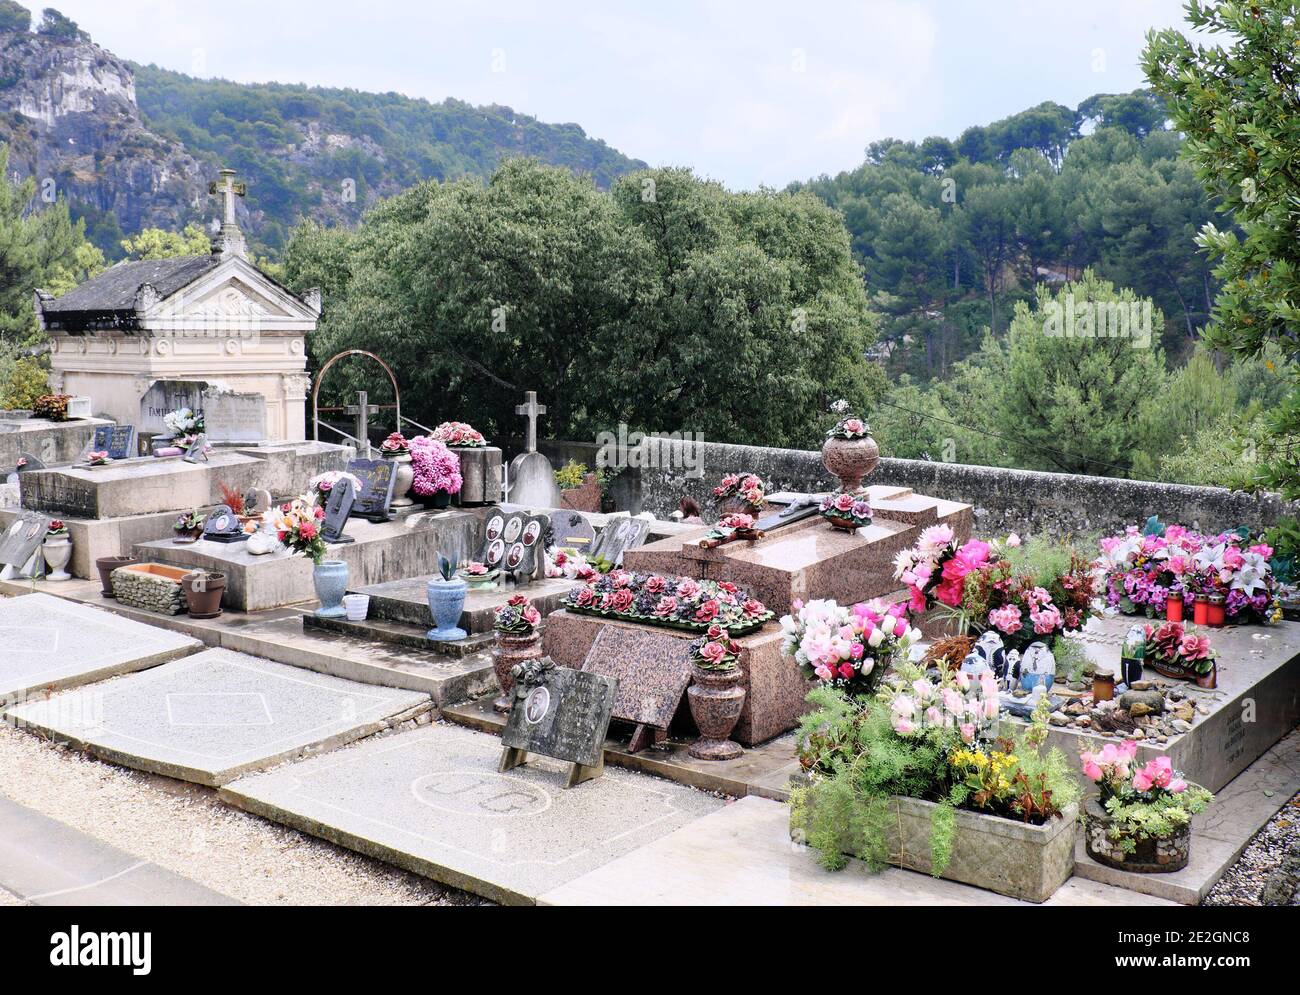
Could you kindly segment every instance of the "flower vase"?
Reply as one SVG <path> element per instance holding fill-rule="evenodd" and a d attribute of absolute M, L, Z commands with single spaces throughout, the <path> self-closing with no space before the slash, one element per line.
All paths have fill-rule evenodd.
<path fill-rule="evenodd" d="M 542 657 L 541 634 L 535 631 L 526 635 L 498 632 L 496 647 L 493 656 L 493 665 L 496 678 L 502 693 L 493 703 L 494 710 L 503 713 L 510 711 L 513 697 L 514 679 L 511 672 L 514 665 L 532 659 L 538 659 Z"/>
<path fill-rule="evenodd" d="M 740 716 L 746 694 L 745 688 L 741 687 L 743 672 L 737 667 L 729 671 L 703 670 L 697 666 L 692 669 L 692 683 L 687 692 L 689 707 L 701 736 L 687 751 L 691 757 L 706 760 L 730 760 L 743 755 L 743 748 L 729 738 Z"/>
<path fill-rule="evenodd" d="M 1166 837 L 1148 837 L 1144 839 L 1120 836 L 1116 838 L 1110 837 L 1113 820 L 1096 798 L 1090 798 L 1085 804 L 1085 844 L 1088 855 L 1099 863 L 1117 869 L 1139 873 L 1162 873 L 1180 870 L 1188 865 L 1190 854 L 1190 823 L 1181 827 Z"/>
<path fill-rule="evenodd" d="M 409 507 L 415 504 L 414 500 L 408 496 L 414 479 L 411 457 L 408 453 L 391 457 L 394 464 L 394 486 L 392 507 Z"/>
<path fill-rule="evenodd" d="M 429 502 L 434 509 L 445 509 L 450 507 L 451 499 L 451 493 L 440 489 L 439 491 L 429 497 Z"/>
<path fill-rule="evenodd" d="M 66 535 L 44 539 L 42 548 L 45 561 L 50 569 L 46 579 L 52 581 L 65 581 L 70 579 L 71 575 L 64 569 L 70 558 L 72 550 L 71 538 Z"/>
<path fill-rule="evenodd" d="M 869 436 L 856 439 L 828 438 L 822 446 L 823 463 L 827 470 L 841 481 L 841 490 L 854 494 L 862 488 L 862 480 L 873 471 L 879 460 L 879 448 L 874 439 Z"/>
<path fill-rule="evenodd" d="M 456 577 L 449 581 L 439 576 L 427 581 L 426 596 L 429 609 L 435 626 L 426 633 L 426 638 L 432 641 L 443 642 L 462 640 L 467 637 L 466 631 L 458 625 L 462 613 L 468 586 L 463 579 Z"/>
<path fill-rule="evenodd" d="M 342 617 L 346 614 L 341 600 L 347 589 L 349 574 L 347 565 L 345 561 L 326 559 L 313 567 L 313 584 L 320 606 L 314 613 L 320 617 Z"/>

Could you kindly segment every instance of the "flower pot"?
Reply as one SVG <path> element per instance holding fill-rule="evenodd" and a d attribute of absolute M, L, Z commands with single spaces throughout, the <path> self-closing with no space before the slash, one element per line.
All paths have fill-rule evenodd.
<path fill-rule="evenodd" d="M 836 528 L 846 531 L 853 534 L 860 526 L 851 520 L 837 517 L 824 516 L 829 523 Z"/>
<path fill-rule="evenodd" d="M 392 507 L 409 507 L 414 505 L 414 500 L 408 496 L 413 480 L 413 470 L 409 453 L 390 457 L 395 465 L 394 485 Z"/>
<path fill-rule="evenodd" d="M 1142 679 L 1143 671 L 1143 660 L 1135 657 L 1121 657 L 1120 677 L 1123 683 L 1131 687 L 1135 681 Z"/>
<path fill-rule="evenodd" d="M 841 481 L 841 489 L 850 493 L 860 490 L 863 478 L 873 471 L 879 460 L 879 450 L 876 441 L 869 436 L 858 439 L 827 438 L 822 448 L 823 462 L 827 470 Z"/>
<path fill-rule="evenodd" d="M 202 534 L 202 528 L 177 532 L 172 540 L 174 544 L 191 544 L 199 540 Z"/>
<path fill-rule="evenodd" d="M 703 670 L 697 666 L 692 669 L 692 684 L 687 691 L 689 707 L 701 736 L 688 750 L 690 756 L 706 760 L 728 760 L 741 756 L 744 752 L 741 746 L 728 738 L 740 716 L 746 692 L 740 685 L 744 674 L 738 666 L 730 671 Z"/>
<path fill-rule="evenodd" d="M 111 575 L 114 570 L 120 567 L 139 562 L 136 558 L 131 556 L 111 556 L 98 558 L 95 564 L 101 580 L 101 595 L 106 598 L 114 598 Z"/>
<path fill-rule="evenodd" d="M 370 596 L 362 594 L 347 594 L 342 599 L 347 620 L 354 622 L 364 621 L 367 616 Z"/>
<path fill-rule="evenodd" d="M 1198 687 L 1211 690 L 1217 688 L 1217 662 L 1211 664 L 1211 670 L 1205 674 L 1195 674 L 1194 681 Z"/>
<path fill-rule="evenodd" d="M 314 613 L 322 617 L 342 617 L 346 613 L 341 602 L 346 591 L 349 575 L 347 564 L 341 560 L 327 560 L 313 566 L 313 584 L 320 606 Z"/>
<path fill-rule="evenodd" d="M 187 574 L 182 580 L 181 585 L 186 599 L 188 612 L 191 618 L 202 619 L 218 617 L 222 613 L 221 602 L 227 583 L 226 577 L 223 573 Z"/>
<path fill-rule="evenodd" d="M 526 635 L 498 632 L 496 645 L 493 656 L 494 673 L 502 693 L 493 703 L 494 710 L 504 713 L 510 711 L 512 704 L 514 681 L 511 671 L 514 665 L 532 659 L 539 659 L 542 655 L 541 636 L 540 632 L 535 631 Z"/>
<path fill-rule="evenodd" d="M 756 518 L 760 516 L 762 511 L 762 505 L 754 505 L 737 496 L 731 496 L 717 503 L 717 508 L 720 518 L 732 514 L 746 514 Z"/>
<path fill-rule="evenodd" d="M 1084 804 L 1085 820 L 1085 849 L 1091 858 L 1106 866 L 1136 873 L 1161 873 L 1177 871 L 1187 866 L 1190 855 L 1190 823 L 1168 837 L 1139 839 L 1122 835 L 1111 839 L 1113 821 L 1096 797 L 1092 797 Z M 1124 846 L 1126 840 L 1131 841 L 1132 847 Z"/>
<path fill-rule="evenodd" d="M 445 509 L 450 506 L 451 498 L 451 493 L 444 491 L 439 491 L 431 495 L 423 495 L 421 499 L 425 507 L 437 509 Z"/>
<path fill-rule="evenodd" d="M 43 542 L 42 550 L 46 563 L 50 569 L 46 579 L 52 581 L 66 581 L 72 577 L 64 568 L 71 557 L 72 545 L 70 537 L 65 536 L 46 538 Z"/>
<path fill-rule="evenodd" d="M 1184 618 L 1184 599 L 1170 596 L 1166 601 L 1165 606 L 1165 616 L 1167 621 L 1182 622 Z"/>
<path fill-rule="evenodd" d="M 425 634 L 430 641 L 453 641 L 465 639 L 467 635 L 466 631 L 458 626 L 468 588 L 464 580 L 457 577 L 447 581 L 440 577 L 429 580 L 426 586 L 426 596 L 430 612 L 435 626 Z"/>

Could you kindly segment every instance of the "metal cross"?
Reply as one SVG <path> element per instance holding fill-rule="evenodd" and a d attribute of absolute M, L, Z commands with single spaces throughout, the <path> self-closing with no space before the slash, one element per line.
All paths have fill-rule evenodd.
<path fill-rule="evenodd" d="M 359 447 L 364 446 L 364 458 L 370 458 L 371 452 L 368 423 L 369 417 L 380 412 L 380 406 L 368 404 L 368 391 L 358 391 L 358 404 L 348 406 L 344 409 L 346 413 L 356 417 L 355 428 L 356 440 Z"/>
<path fill-rule="evenodd" d="M 219 171 L 222 180 L 209 182 L 209 192 L 211 196 L 220 194 L 223 198 L 223 225 L 231 226 L 235 224 L 235 196 L 246 196 L 246 183 L 234 181 L 236 170 L 228 168 L 224 168 Z"/>
<path fill-rule="evenodd" d="M 525 395 L 525 403 L 515 407 L 516 413 L 528 417 L 527 442 L 527 452 L 536 452 L 536 426 L 537 416 L 547 412 L 546 406 L 537 404 L 535 391 L 527 391 Z"/>

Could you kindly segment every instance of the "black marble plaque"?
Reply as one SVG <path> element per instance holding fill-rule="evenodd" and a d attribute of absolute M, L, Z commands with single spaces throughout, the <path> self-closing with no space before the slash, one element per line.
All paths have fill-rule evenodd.
<path fill-rule="evenodd" d="M 203 531 L 204 540 L 226 543 L 245 541 L 249 537 L 243 530 L 242 524 L 229 506 L 222 504 L 211 512 L 205 521 Z"/>
<path fill-rule="evenodd" d="M 557 666 L 549 671 L 543 683 L 530 687 L 516 687 L 513 707 L 502 735 L 503 746 L 591 767 L 600 766 L 618 684 L 617 679 Z"/>
<path fill-rule="evenodd" d="M 678 708 L 691 678 L 692 664 L 690 640 L 652 629 L 629 629 L 616 626 L 602 626 L 582 665 L 582 671 L 606 676 L 617 680 L 618 686 L 612 714 L 614 718 L 659 729 L 666 730 Z"/>
<path fill-rule="evenodd" d="M 348 463 L 347 470 L 361 481 L 361 491 L 356 495 L 352 513 L 371 520 L 387 521 L 391 518 L 390 510 L 394 489 L 396 465 L 392 459 L 354 459 Z"/>
<path fill-rule="evenodd" d="M 344 535 L 344 530 L 355 505 L 355 489 L 351 481 L 343 477 L 331 489 L 326 504 L 321 536 L 325 542 L 335 544 L 353 542 L 352 537 Z"/>
<path fill-rule="evenodd" d="M 135 457 L 135 437 L 136 431 L 134 425 L 117 425 L 115 426 L 96 426 L 90 448 L 91 451 L 106 451 L 112 460 L 120 460 Z"/>

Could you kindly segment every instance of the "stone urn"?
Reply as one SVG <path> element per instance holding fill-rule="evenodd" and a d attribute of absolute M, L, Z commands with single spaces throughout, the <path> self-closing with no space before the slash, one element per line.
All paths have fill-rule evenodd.
<path fill-rule="evenodd" d="M 136 557 L 130 556 L 110 556 L 98 558 L 96 562 L 96 567 L 100 577 L 102 589 L 101 593 L 104 598 L 115 598 L 113 589 L 111 575 L 116 568 L 139 562 Z"/>
<path fill-rule="evenodd" d="M 464 640 L 467 636 L 466 631 L 458 625 L 462 613 L 468 586 L 462 578 L 457 577 L 447 580 L 438 575 L 426 583 L 426 597 L 430 613 L 434 621 L 434 628 L 427 631 L 426 638 L 436 642 Z"/>
<path fill-rule="evenodd" d="M 71 575 L 64 569 L 69 561 L 72 551 L 72 543 L 70 537 L 66 535 L 45 538 L 43 542 L 42 550 L 45 561 L 49 568 L 47 575 L 47 580 L 54 581 L 65 581 L 70 579 Z"/>
<path fill-rule="evenodd" d="M 1190 856 L 1191 827 L 1189 823 L 1167 837 L 1131 838 L 1132 847 L 1126 847 L 1124 835 L 1114 839 L 1109 835 L 1113 821 L 1095 796 L 1085 802 L 1085 845 L 1088 855 L 1101 864 L 1117 869 L 1139 873 L 1161 873 L 1177 871 L 1187 866 Z"/>
<path fill-rule="evenodd" d="M 706 760 L 729 760 L 743 755 L 743 747 L 728 739 L 739 718 L 746 694 L 741 684 L 743 673 L 739 666 L 727 671 L 702 669 L 695 665 L 692 670 L 692 683 L 687 692 L 689 708 L 701 736 L 688 750 L 690 757 Z"/>
<path fill-rule="evenodd" d="M 543 656 L 540 632 L 535 630 L 527 634 L 510 633 L 498 631 L 496 645 L 493 657 L 494 672 L 502 693 L 493 703 L 493 710 L 504 713 L 510 711 L 513 697 L 514 679 L 511 672 L 514 665 L 532 659 L 539 659 Z"/>
<path fill-rule="evenodd" d="M 394 464 L 394 485 L 392 507 L 409 507 L 416 503 L 409 495 L 413 480 L 413 470 L 411 457 L 409 453 L 404 453 L 390 458 Z"/>
<path fill-rule="evenodd" d="M 321 617 L 341 617 L 345 615 L 345 610 L 342 604 L 342 597 L 346 593 L 349 576 L 347 564 L 342 560 L 326 559 L 313 566 L 313 584 L 320 606 L 314 613 Z"/>
<path fill-rule="evenodd" d="M 828 438 L 822 446 L 823 462 L 827 470 L 841 481 L 841 489 L 849 494 L 862 489 L 862 480 L 874 470 L 879 460 L 879 448 L 874 439 L 869 436 L 855 439 Z"/>

